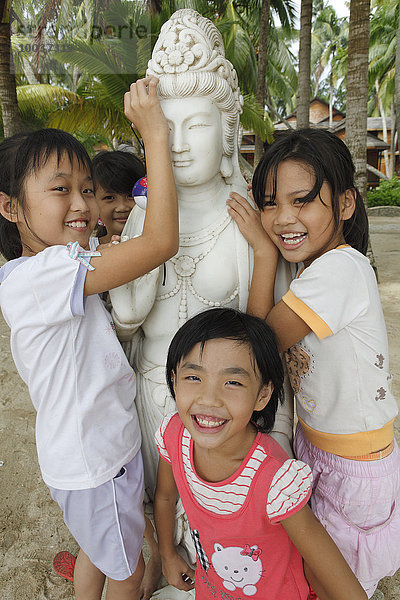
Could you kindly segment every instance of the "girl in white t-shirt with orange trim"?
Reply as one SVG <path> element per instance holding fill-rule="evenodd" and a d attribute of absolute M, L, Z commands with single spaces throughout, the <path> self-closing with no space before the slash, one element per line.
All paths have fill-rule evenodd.
<path fill-rule="evenodd" d="M 227 203 L 229 212 L 254 250 L 254 269 L 247 311 L 266 320 L 276 333 L 280 349 L 285 352 L 288 371 L 295 396 L 298 419 L 294 448 L 296 457 L 311 465 L 314 479 L 311 503 L 314 512 L 333 538 L 370 598 L 382 577 L 394 574 L 400 566 L 400 455 L 393 433 L 393 423 L 398 411 L 396 401 L 391 394 L 387 335 L 375 275 L 366 256 L 368 237 L 368 221 L 363 201 L 354 183 L 354 166 L 346 144 L 328 131 L 305 129 L 284 134 L 267 149 L 255 172 L 252 187 L 257 210 L 238 194 L 233 193 Z M 287 261 L 298 264 L 298 273 L 282 300 L 274 304 L 273 292 L 278 250 Z"/>

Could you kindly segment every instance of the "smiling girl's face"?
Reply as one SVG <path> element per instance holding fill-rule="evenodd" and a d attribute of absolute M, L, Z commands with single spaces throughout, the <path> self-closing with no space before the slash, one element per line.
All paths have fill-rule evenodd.
<path fill-rule="evenodd" d="M 95 200 L 91 175 L 87 166 L 79 163 L 75 156 L 71 162 L 67 154 L 62 155 L 58 162 L 57 155 L 54 151 L 49 157 L 46 163 L 26 178 L 24 188 L 25 199 L 24 204 L 25 216 L 19 207 L 17 215 L 17 224 L 23 246 L 23 255 L 35 254 L 49 246 L 56 245 L 65 245 L 70 242 L 77 242 L 84 248 L 88 248 L 90 236 L 96 224 L 98 213 L 98 208 Z"/>
<path fill-rule="evenodd" d="M 219 338 L 206 341 L 203 349 L 197 343 L 178 365 L 174 380 L 175 398 L 180 417 L 193 439 L 195 447 L 211 450 L 216 450 L 233 455 L 253 442 L 255 435 L 255 428 L 249 423 L 254 411 L 263 409 L 268 402 L 272 392 L 271 384 L 262 386 L 261 378 L 249 345 L 228 339 Z"/>
<path fill-rule="evenodd" d="M 327 182 L 323 183 L 319 196 L 310 202 L 305 203 L 301 201 L 312 190 L 315 183 L 315 176 L 311 168 L 305 163 L 288 159 L 280 163 L 277 170 L 276 183 L 276 196 L 273 200 L 273 177 L 268 175 L 264 201 L 264 207 L 261 213 L 261 220 L 264 228 L 285 259 L 290 262 L 302 262 L 307 266 L 317 257 L 344 242 L 342 231 L 342 226 L 336 231 L 333 214 L 331 188 Z M 339 202 L 343 202 L 345 194 L 343 195 Z"/>
<path fill-rule="evenodd" d="M 134 198 L 128 194 L 118 193 L 105 189 L 99 185 L 96 188 L 96 200 L 99 208 L 100 218 L 107 230 L 107 242 L 112 235 L 121 235 L 129 215 L 135 204 Z"/>

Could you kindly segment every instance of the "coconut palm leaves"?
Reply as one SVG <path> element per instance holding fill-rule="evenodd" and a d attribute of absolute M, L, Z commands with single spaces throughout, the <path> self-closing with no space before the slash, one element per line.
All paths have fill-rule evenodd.
<path fill-rule="evenodd" d="M 224 39 L 227 57 L 234 65 L 237 70 L 245 102 L 241 121 L 244 127 L 253 129 L 265 139 L 272 127 L 271 121 L 264 114 L 263 108 L 256 104 L 255 95 L 257 68 L 255 46 L 258 34 L 254 12 L 249 12 L 249 3 L 221 2 L 210 2 L 203 0 L 184 2 L 168 0 L 161 2 L 161 11 L 154 14 L 150 22 L 145 2 L 135 2 L 121 1 L 112 3 L 107 11 L 102 11 L 100 21 L 93 16 L 94 0 L 87 0 L 80 5 L 68 0 L 58 0 L 59 12 L 52 31 L 62 33 L 64 43 L 68 44 L 67 49 L 41 56 L 41 70 L 36 68 L 32 55 L 26 56 L 18 52 L 18 69 L 22 76 L 22 81 L 35 85 L 41 81 L 59 83 L 59 89 L 53 90 L 54 86 L 44 86 L 42 90 L 23 85 L 19 93 L 24 118 L 28 114 L 27 104 L 31 101 L 30 120 L 42 122 L 47 110 L 47 124 L 75 132 L 87 126 L 91 132 L 97 131 L 108 139 L 128 136 L 130 132 L 123 114 L 123 95 L 131 82 L 144 75 L 152 44 L 157 37 L 162 24 L 177 8 L 191 6 L 214 20 Z M 290 55 L 286 47 L 282 51 L 280 35 L 275 35 L 271 37 L 271 57 L 268 67 L 272 81 L 271 94 L 280 83 L 281 98 L 289 97 L 287 81 L 283 82 L 285 69 L 282 64 L 290 65 Z M 55 0 L 41 0 L 41 5 L 28 0 L 22 9 L 24 16 L 36 6 L 40 8 L 36 15 L 36 30 L 41 23 L 42 32 L 49 12 L 44 9 L 47 1 L 55 5 Z M 145 35 L 129 35 L 133 26 L 147 18 L 148 26 Z M 282 9 L 283 1 L 276 0 L 275 4 L 289 23 L 291 13 Z M 21 33 L 14 40 L 15 49 L 28 41 Z M 250 29 L 246 20 L 250 13 L 255 25 Z M 74 97 L 63 92 L 64 87 L 74 91 Z"/>

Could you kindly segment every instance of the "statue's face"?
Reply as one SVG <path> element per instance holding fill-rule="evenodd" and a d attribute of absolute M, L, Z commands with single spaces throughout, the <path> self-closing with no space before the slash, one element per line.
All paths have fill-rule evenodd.
<path fill-rule="evenodd" d="M 175 181 L 178 186 L 196 186 L 206 183 L 215 177 L 220 171 L 220 167 L 223 154 L 223 137 L 221 114 L 211 99 L 203 97 L 189 97 L 173 99 L 161 99 L 161 105 L 170 127 L 170 136 L 169 140 Z"/>

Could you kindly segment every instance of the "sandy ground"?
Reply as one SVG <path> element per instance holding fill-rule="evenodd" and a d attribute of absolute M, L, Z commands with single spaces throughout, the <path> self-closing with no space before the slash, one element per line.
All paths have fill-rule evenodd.
<path fill-rule="evenodd" d="M 9 331 L 4 321 L 0 320 L 0 471 L 0 600 L 73 600 L 72 584 L 56 575 L 52 570 L 52 559 L 55 553 L 63 548 L 76 553 L 77 546 L 65 528 L 59 508 L 51 499 L 47 490 L 41 479 L 36 456 L 34 437 L 35 415 L 25 386 L 18 376 L 9 352 Z M 371 239 L 379 273 L 379 284 L 389 335 L 394 394 L 400 400 L 400 217 L 374 217 L 371 220 Z M 382 581 L 379 587 L 385 594 L 386 600 L 400 600 L 400 569 L 395 576 Z M 400 419 L 396 427 L 396 436 L 400 442 Z"/>

